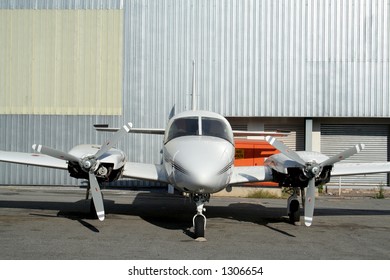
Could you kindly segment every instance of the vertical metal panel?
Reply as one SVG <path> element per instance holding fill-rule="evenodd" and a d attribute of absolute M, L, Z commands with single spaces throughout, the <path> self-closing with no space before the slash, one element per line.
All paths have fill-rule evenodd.
<path fill-rule="evenodd" d="M 197 62 L 198 90 L 203 108 L 217 111 L 228 116 L 298 116 L 302 117 L 341 116 L 372 116 L 387 117 L 389 113 L 389 32 L 390 28 L 388 0 L 305 1 L 301 0 L 279 1 L 265 0 L 261 1 L 249 0 L 178 1 L 135 0 L 131 1 L 22 1 L 2 1 L 1 8 L 124 8 L 126 14 L 124 35 L 127 41 L 124 60 L 130 68 L 123 78 L 131 83 L 131 88 L 142 92 L 137 99 L 148 111 L 162 104 L 166 112 L 169 103 L 175 102 L 180 110 L 184 110 L 188 103 L 191 66 L 192 58 Z"/>
<path fill-rule="evenodd" d="M 125 2 L 126 19 L 125 48 L 130 54 L 125 79 L 132 81 L 131 92 L 140 92 L 133 98 L 145 106 L 139 110 L 155 109 L 156 104 L 163 105 L 163 110 L 168 111 L 166 100 L 175 103 L 180 111 L 188 107 L 189 101 L 191 66 L 192 58 L 197 62 L 197 78 L 199 99 L 202 108 L 216 111 L 228 116 L 276 116 L 309 117 L 344 116 L 349 117 L 372 116 L 385 117 L 389 116 L 389 99 L 389 29 L 388 0 L 302 1 L 238 1 L 234 0 L 194 1 L 139 1 Z M 148 103 L 147 97 L 142 97 L 141 92 L 154 97 L 157 102 Z"/>

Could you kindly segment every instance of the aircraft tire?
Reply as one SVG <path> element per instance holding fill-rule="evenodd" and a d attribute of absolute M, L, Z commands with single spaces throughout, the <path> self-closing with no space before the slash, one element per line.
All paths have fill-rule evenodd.
<path fill-rule="evenodd" d="M 194 227 L 195 239 L 201 237 L 201 238 L 205 236 L 205 218 L 201 215 L 197 215 L 194 220 Z"/>
<path fill-rule="evenodd" d="M 299 202 L 297 200 L 293 200 L 291 203 L 290 208 L 289 219 L 292 224 L 299 225 L 300 221 L 300 211 Z"/>

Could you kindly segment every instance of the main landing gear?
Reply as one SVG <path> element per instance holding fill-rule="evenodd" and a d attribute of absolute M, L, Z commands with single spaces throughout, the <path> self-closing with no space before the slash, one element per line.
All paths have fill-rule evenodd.
<path fill-rule="evenodd" d="M 210 194 L 191 194 L 191 199 L 196 203 L 197 209 L 197 213 L 193 218 L 193 225 L 194 229 L 195 239 L 200 241 L 205 240 L 206 217 L 202 214 L 207 210 L 204 208 L 204 204 L 209 201 L 210 197 Z"/>
<path fill-rule="evenodd" d="M 288 198 L 287 203 L 287 213 L 289 217 L 289 221 L 293 224 L 296 225 L 300 225 L 300 211 L 299 194 L 299 188 L 293 188 L 293 192 L 291 196 Z M 303 196 L 304 189 L 301 190 Z"/>

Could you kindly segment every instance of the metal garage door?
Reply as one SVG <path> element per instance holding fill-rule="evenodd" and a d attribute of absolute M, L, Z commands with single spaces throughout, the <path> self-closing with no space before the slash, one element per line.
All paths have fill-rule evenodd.
<path fill-rule="evenodd" d="M 375 162 L 388 161 L 389 153 L 389 129 L 388 125 L 357 125 L 355 124 L 351 125 L 341 124 L 343 125 L 333 124 L 321 124 L 321 152 L 329 156 L 332 156 L 356 144 L 361 143 L 366 145 L 365 149 L 360 153 L 342 162 Z M 341 178 L 342 185 L 347 186 L 345 185 L 377 186 L 381 184 L 388 184 L 388 174 L 373 174 L 371 175 L 347 176 Z M 339 183 L 339 177 L 333 177 L 330 183 Z"/>

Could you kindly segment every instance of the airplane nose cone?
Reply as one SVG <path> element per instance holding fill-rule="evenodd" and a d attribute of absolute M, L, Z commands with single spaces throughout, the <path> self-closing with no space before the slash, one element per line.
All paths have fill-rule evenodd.
<path fill-rule="evenodd" d="M 180 180 L 182 184 L 186 184 L 185 188 L 190 188 L 194 190 L 201 187 L 208 192 L 218 191 L 221 187 L 221 184 L 226 184 L 226 176 L 221 170 L 224 170 L 227 165 L 231 164 L 234 154 L 234 147 L 228 142 L 221 139 L 216 139 L 205 142 L 206 141 L 196 141 L 198 139 L 188 140 L 180 142 L 181 146 L 179 151 L 173 158 L 176 168 L 177 173 L 185 173 L 181 176 L 186 176 L 185 180 Z M 221 180 L 222 176 L 225 180 Z"/>
<path fill-rule="evenodd" d="M 193 174 L 195 175 L 194 177 L 195 181 L 197 184 L 202 186 L 207 185 L 210 183 L 210 177 L 214 176 L 212 174 L 208 174 L 205 172 L 200 172 L 197 174 Z"/>
<path fill-rule="evenodd" d="M 192 145 L 192 149 L 186 152 L 182 151 L 181 156 L 176 159 L 183 163 L 184 167 L 191 170 L 192 172 L 197 174 L 199 177 L 204 178 L 208 174 L 216 173 L 225 165 L 229 162 L 228 154 L 225 146 L 212 145 L 210 146 L 197 148 Z"/>

